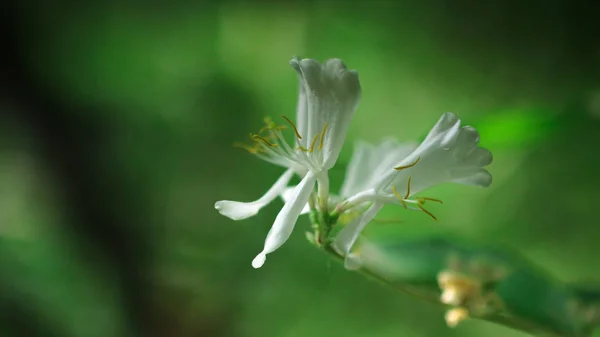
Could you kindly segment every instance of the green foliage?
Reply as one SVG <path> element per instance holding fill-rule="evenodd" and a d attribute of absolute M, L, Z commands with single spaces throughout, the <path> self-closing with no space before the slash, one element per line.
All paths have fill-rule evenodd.
<path fill-rule="evenodd" d="M 421 299 L 440 304 L 447 308 L 447 315 L 456 310 L 466 310 L 466 316 L 457 322 L 447 316 L 448 325 L 455 325 L 467 317 L 480 319 L 508 326 L 534 335 L 553 336 L 589 336 L 595 327 L 600 325 L 600 290 L 582 290 L 559 281 L 517 254 L 489 248 L 480 244 L 475 245 L 445 237 L 425 237 L 418 239 L 372 241 L 364 238 L 360 241 L 354 251 L 361 262 L 361 272 L 393 288 Z M 337 258 L 344 259 L 333 251 L 327 250 Z M 454 294 L 454 300 L 443 295 Z"/>
<path fill-rule="evenodd" d="M 598 122 L 581 109 L 565 110 L 589 75 L 571 72 L 558 19 L 535 3 L 529 16 L 500 4 L 485 6 L 489 18 L 431 1 L 381 3 L 355 6 L 332 1 L 256 5 L 237 2 L 216 5 L 177 3 L 162 7 L 133 6 L 126 1 L 110 3 L 31 6 L 27 58 L 32 70 L 30 76 L 66 104 L 95 108 L 72 117 L 106 127 L 107 144 L 97 152 L 99 180 L 120 200 L 125 217 L 131 205 L 143 199 L 144 222 L 132 215 L 126 230 L 155 237 L 149 282 L 161 319 L 146 322 L 150 327 L 165 326 L 169 336 L 235 336 L 246 337 L 339 336 L 390 337 L 452 336 L 521 337 L 531 333 L 584 337 L 597 320 L 598 291 L 570 283 L 582 279 L 599 279 L 597 203 L 599 199 Z M 292 238 L 259 272 L 249 266 L 279 208 L 273 204 L 245 223 L 235 223 L 219 215 L 211 206 L 219 199 L 254 200 L 282 171 L 257 161 L 229 145 L 256 129 L 264 115 L 293 117 L 296 95 L 296 76 L 286 62 L 296 54 L 321 59 L 338 56 L 360 72 L 364 93 L 345 148 L 332 174 L 333 191 L 341 182 L 354 140 L 379 141 L 383 135 L 403 140 L 419 139 L 442 112 L 454 111 L 479 130 L 482 144 L 494 153 L 492 188 L 483 191 L 443 185 L 429 192 L 445 204 L 432 206 L 439 223 L 419 213 L 385 208 L 376 220 L 393 219 L 398 222 L 370 224 L 359 247 L 366 267 L 361 271 L 402 292 L 398 295 L 334 264 L 328 264 L 320 252 L 307 246 L 301 230 L 311 229 L 307 220 L 301 220 Z M 20 298 L 51 318 L 63 336 L 130 336 L 125 305 L 119 299 L 115 272 L 100 258 L 94 262 L 79 253 L 78 243 L 59 226 L 77 212 L 64 204 L 61 184 L 38 155 L 12 146 L 35 139 L 20 128 L 5 123 L 0 171 L 0 263 L 1 294 L 26 294 Z M 440 303 L 439 275 L 460 261 L 483 260 L 483 266 L 501 269 L 500 277 L 483 280 L 485 290 L 499 298 L 501 304 L 450 331 L 442 318 L 443 312 L 426 302 Z M 472 282 L 482 275 L 459 269 L 458 274 Z M 114 176 L 124 177 L 132 186 L 113 186 Z M 533 35 L 533 26 L 547 32 L 546 40 Z M 501 244 L 501 252 L 487 247 L 490 242 Z M 24 188 L 42 195 L 19 193 Z M 579 58 L 569 60 L 579 68 Z M 483 324 L 480 319 L 503 325 Z"/>

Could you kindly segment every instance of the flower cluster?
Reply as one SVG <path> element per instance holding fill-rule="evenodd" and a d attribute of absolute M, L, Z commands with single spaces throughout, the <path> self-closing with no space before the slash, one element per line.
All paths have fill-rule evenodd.
<path fill-rule="evenodd" d="M 322 64 L 314 60 L 295 58 L 289 62 L 297 72 L 299 79 L 299 96 L 295 123 L 284 115 L 280 125 L 267 117 L 264 128 L 250 135 L 251 145 L 240 145 L 261 159 L 287 169 L 264 195 L 255 201 L 245 202 L 223 200 L 216 203 L 215 208 L 223 215 L 237 221 L 255 215 L 265 206 L 280 196 L 286 201 L 267 235 L 263 249 L 252 262 L 253 268 L 260 268 L 268 255 L 285 243 L 291 234 L 300 215 L 310 211 L 314 212 L 315 241 L 334 250 L 346 258 L 346 266 L 351 269 L 359 267 L 351 252 L 352 247 L 365 227 L 386 204 L 396 204 L 407 209 L 420 211 L 436 219 L 424 205 L 428 202 L 442 202 L 436 199 L 416 195 L 432 186 L 447 182 L 484 187 L 491 185 L 491 175 L 484 167 L 491 163 L 493 157 L 489 151 L 478 146 L 479 134 L 472 126 L 461 126 L 461 120 L 453 113 L 444 113 L 422 143 L 399 143 L 392 139 L 386 139 L 376 145 L 360 142 L 356 143 L 354 153 L 347 169 L 344 183 L 338 195 L 330 195 L 328 171 L 335 165 L 352 119 L 361 97 L 361 89 L 356 71 L 348 70 L 340 59 L 330 59 Z M 331 228 L 339 224 L 337 219 L 351 213 L 351 219 L 333 238 Z M 282 133 L 286 128 L 294 134 L 294 144 L 288 143 Z M 294 174 L 302 178 L 297 186 L 288 186 Z"/>

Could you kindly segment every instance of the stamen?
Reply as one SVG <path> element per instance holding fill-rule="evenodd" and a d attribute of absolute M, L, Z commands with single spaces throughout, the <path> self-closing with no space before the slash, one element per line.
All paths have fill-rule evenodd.
<path fill-rule="evenodd" d="M 403 197 L 398 193 L 395 186 L 392 186 L 392 191 L 393 193 L 400 202 L 405 209 L 407 209 L 407 207 L 406 202 L 405 202 Z"/>
<path fill-rule="evenodd" d="M 404 199 L 408 199 L 410 195 L 410 190 L 411 176 L 409 176 L 407 186 L 407 191 L 405 196 Z"/>
<path fill-rule="evenodd" d="M 275 124 L 270 117 L 264 117 L 263 122 L 264 120 L 265 125 L 258 131 L 258 134 L 262 134 L 266 131 L 270 130 L 274 128 Z"/>
<path fill-rule="evenodd" d="M 270 131 L 268 136 L 264 137 L 268 140 L 272 142 L 276 142 L 278 138 L 277 134 L 271 130 L 268 131 Z"/>
<path fill-rule="evenodd" d="M 438 199 L 426 197 L 419 197 L 418 200 L 421 201 L 422 199 L 423 203 L 426 201 L 439 202 L 437 203 L 443 204 L 443 201 Z"/>
<path fill-rule="evenodd" d="M 424 208 L 422 204 L 420 203 L 417 204 L 417 205 L 421 210 L 422 211 L 431 217 L 436 221 L 438 221 L 438 220 L 431 212 Z"/>
<path fill-rule="evenodd" d="M 240 148 L 245 150 L 249 150 L 247 149 L 251 147 L 246 144 L 240 142 L 236 142 L 232 144 L 233 147 Z"/>
<path fill-rule="evenodd" d="M 265 124 L 271 129 L 273 129 L 277 128 L 278 124 L 273 121 L 271 117 L 266 117 L 265 120 Z"/>
<path fill-rule="evenodd" d="M 410 168 L 414 166 L 420 161 L 420 157 L 418 157 L 414 162 L 408 165 L 395 167 L 394 169 L 398 171 L 404 170 L 405 169 Z"/>
<path fill-rule="evenodd" d="M 321 150 L 323 146 L 324 138 L 326 132 L 327 130 L 328 124 L 327 121 L 324 125 L 324 127 L 320 137 L 320 143 L 318 147 L 318 150 Z"/>
<path fill-rule="evenodd" d="M 256 154 L 260 152 L 260 148 L 256 146 L 250 146 L 244 143 L 238 142 L 237 142 L 232 145 L 235 147 L 240 148 L 245 150 L 252 154 Z"/>
<path fill-rule="evenodd" d="M 264 142 L 267 146 L 272 147 L 276 147 L 279 145 L 276 143 L 272 143 L 268 141 L 268 140 L 261 136 L 257 134 L 254 134 L 250 137 L 255 141 L 260 141 Z"/>
<path fill-rule="evenodd" d="M 304 152 L 309 152 L 309 149 L 306 148 L 302 146 L 299 146 L 296 148 Z"/>
<path fill-rule="evenodd" d="M 273 130 L 280 131 L 286 129 L 287 127 L 283 125 L 278 125 L 269 117 L 265 117 L 264 120 L 265 126 L 264 126 L 259 130 L 258 134 L 262 134 L 267 131 L 271 131 Z"/>
<path fill-rule="evenodd" d="M 282 115 L 281 117 L 285 119 L 291 126 L 293 129 L 296 136 L 300 141 L 302 138 L 295 124 L 289 119 L 285 116 Z"/>
<path fill-rule="evenodd" d="M 313 139 L 311 145 L 309 149 L 309 153 L 310 152 L 312 153 L 314 150 L 315 144 L 316 146 L 316 141 L 317 141 L 320 135 L 321 134 L 317 134 Z"/>

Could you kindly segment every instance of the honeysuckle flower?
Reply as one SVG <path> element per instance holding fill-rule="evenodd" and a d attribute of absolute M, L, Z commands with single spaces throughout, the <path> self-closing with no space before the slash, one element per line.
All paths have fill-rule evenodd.
<path fill-rule="evenodd" d="M 342 213 L 355 207 L 368 205 L 368 209 L 349 223 L 339 232 L 334 241 L 333 247 L 346 257 L 346 268 L 353 269 L 358 267 L 356 259 L 350 252 L 354 243 L 365 227 L 386 204 L 398 204 L 408 209 L 419 210 L 436 219 L 424 206 L 427 201 L 440 202 L 440 200 L 424 197 L 413 197 L 418 193 L 432 186 L 447 182 L 451 182 L 466 185 L 485 187 L 490 186 L 492 179 L 491 175 L 484 167 L 492 163 L 492 154 L 486 149 L 478 147 L 479 133 L 471 126 L 461 126 L 461 120 L 453 113 L 444 113 L 421 144 L 417 146 L 413 144 L 395 145 L 389 141 L 376 146 L 359 143 L 347 170 L 346 180 L 341 192 L 346 195 L 353 194 L 338 206 L 337 211 Z"/>
<path fill-rule="evenodd" d="M 290 125 L 295 137 L 295 144 L 291 145 L 286 141 L 282 133 L 286 126 L 277 124 L 269 119 L 264 120 L 266 125 L 256 134 L 251 134 L 252 145 L 244 147 L 261 159 L 288 169 L 260 199 L 252 202 L 218 201 L 214 207 L 222 214 L 234 220 L 241 220 L 257 214 L 260 209 L 279 196 L 284 191 L 293 175 L 297 174 L 302 178 L 301 182 L 288 194 L 289 198 L 277 216 L 267 236 L 263 249 L 252 262 L 253 268 L 259 268 L 265 263 L 266 255 L 274 251 L 286 242 L 293 230 L 299 216 L 313 194 L 315 186 L 318 183 L 318 194 L 314 201 L 322 208 L 327 208 L 329 185 L 328 170 L 334 166 L 346 136 L 350 123 L 361 97 L 361 91 L 357 71 L 349 70 L 340 59 L 331 59 L 321 64 L 315 60 L 295 58 L 289 62 L 299 75 L 299 94 L 296 125 L 286 117 L 282 116 L 283 120 Z"/>
<path fill-rule="evenodd" d="M 400 143 L 396 140 L 392 138 L 386 138 L 378 146 L 362 141 L 356 142 L 352 158 L 347 168 L 343 184 L 338 195 L 330 195 L 329 204 L 334 207 L 339 203 L 348 198 L 373 186 L 376 180 L 389 170 L 394 164 L 400 161 L 412 152 L 419 144 L 415 142 Z M 291 199 L 294 187 L 287 187 L 282 190 L 280 197 L 286 202 Z M 300 214 L 305 214 L 310 212 L 310 208 L 307 203 Z"/>

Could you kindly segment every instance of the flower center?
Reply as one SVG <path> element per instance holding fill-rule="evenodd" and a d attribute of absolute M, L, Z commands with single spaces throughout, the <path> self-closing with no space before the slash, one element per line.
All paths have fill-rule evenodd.
<path fill-rule="evenodd" d="M 308 148 L 301 145 L 292 148 L 284 138 L 282 131 L 289 128 L 285 125 L 279 125 L 273 121 L 270 117 L 265 117 L 264 120 L 265 125 L 256 133 L 250 133 L 251 144 L 239 143 L 234 143 L 234 146 L 242 148 L 251 153 L 260 157 L 265 160 L 272 162 L 290 161 L 304 166 L 308 166 L 312 168 L 319 168 L 318 164 L 323 157 L 316 158 L 308 155 L 313 153 L 317 150 L 322 150 L 324 145 L 325 137 L 328 127 L 328 123 L 325 123 L 322 131 L 314 136 Z M 291 127 L 298 141 L 304 139 L 295 124 L 285 116 L 281 116 Z"/>

